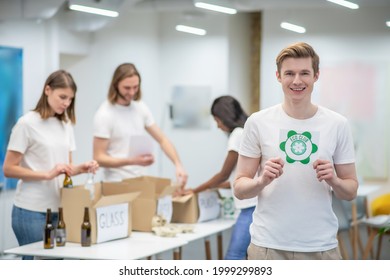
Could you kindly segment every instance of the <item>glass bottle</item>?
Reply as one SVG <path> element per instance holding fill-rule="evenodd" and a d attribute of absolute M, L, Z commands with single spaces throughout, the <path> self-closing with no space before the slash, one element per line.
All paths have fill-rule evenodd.
<path fill-rule="evenodd" d="M 55 229 L 52 223 L 52 215 L 51 210 L 52 209 L 48 208 L 46 214 L 46 223 L 44 229 L 44 236 L 43 241 L 44 245 L 44 249 L 49 249 L 54 248 L 55 233 Z"/>
<path fill-rule="evenodd" d="M 66 242 L 66 226 L 64 220 L 63 212 L 63 208 L 61 206 L 59 209 L 59 213 L 58 222 L 56 230 L 56 246 L 65 246 Z"/>
<path fill-rule="evenodd" d="M 73 188 L 73 183 L 71 177 L 67 174 L 65 174 L 65 177 L 63 183 L 63 187 L 66 188 Z"/>
<path fill-rule="evenodd" d="M 85 247 L 90 246 L 91 246 L 91 225 L 89 217 L 89 209 L 90 208 L 86 207 L 84 209 L 84 215 L 83 222 L 81 226 L 81 246 Z"/>
<path fill-rule="evenodd" d="M 89 191 L 90 195 L 90 199 L 93 200 L 94 198 L 94 176 L 92 172 L 88 172 L 87 177 L 88 175 L 87 180 L 84 186 L 86 190 L 87 189 Z"/>

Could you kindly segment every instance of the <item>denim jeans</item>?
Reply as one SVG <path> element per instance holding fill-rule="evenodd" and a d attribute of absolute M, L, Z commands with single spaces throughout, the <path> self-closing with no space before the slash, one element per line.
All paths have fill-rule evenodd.
<path fill-rule="evenodd" d="M 251 240 L 250 232 L 249 231 L 249 227 L 252 222 L 252 216 L 255 206 L 253 207 L 241 209 L 240 213 L 233 228 L 230 242 L 225 258 L 227 260 L 245 260 L 247 257 L 247 250 Z"/>
<path fill-rule="evenodd" d="M 12 211 L 12 228 L 14 232 L 18 242 L 20 246 L 39 241 L 43 240 L 44 227 L 46 222 L 46 213 L 42 212 L 37 212 L 24 209 L 18 207 L 14 205 Z M 57 224 L 58 217 L 58 213 L 52 213 L 52 221 L 53 225 Z M 25 260 L 30 260 L 34 258 L 31 256 L 23 256 L 22 259 Z"/>

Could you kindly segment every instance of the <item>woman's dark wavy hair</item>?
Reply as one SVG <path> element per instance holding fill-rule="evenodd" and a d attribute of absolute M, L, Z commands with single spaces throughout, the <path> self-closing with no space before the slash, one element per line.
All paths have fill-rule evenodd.
<path fill-rule="evenodd" d="M 228 95 L 226 96 L 222 96 L 215 99 L 212 105 L 211 110 L 211 114 L 215 117 L 219 118 L 224 125 L 232 132 L 235 128 L 239 127 L 243 127 L 248 117 L 248 116 L 242 108 L 239 102 L 233 97 Z"/>

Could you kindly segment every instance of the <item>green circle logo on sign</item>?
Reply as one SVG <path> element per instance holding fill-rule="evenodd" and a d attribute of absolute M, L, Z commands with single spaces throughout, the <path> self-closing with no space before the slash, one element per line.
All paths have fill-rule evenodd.
<path fill-rule="evenodd" d="M 288 131 L 287 140 L 281 143 L 279 147 L 286 155 L 286 161 L 289 163 L 293 163 L 297 160 L 303 164 L 308 164 L 310 161 L 310 155 L 318 151 L 318 146 L 311 141 L 312 135 L 308 132 L 304 132 L 300 134 L 292 130 Z"/>

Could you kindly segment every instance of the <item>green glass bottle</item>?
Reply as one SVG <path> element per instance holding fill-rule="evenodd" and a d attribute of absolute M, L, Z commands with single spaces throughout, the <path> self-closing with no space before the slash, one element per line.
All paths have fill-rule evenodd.
<path fill-rule="evenodd" d="M 90 208 L 86 207 L 84 209 L 84 215 L 83 222 L 81 226 L 81 245 L 82 247 L 86 247 L 91 246 L 91 225 L 89 217 L 89 209 Z"/>
<path fill-rule="evenodd" d="M 44 229 L 44 236 L 43 241 L 44 245 L 44 249 L 50 249 L 54 248 L 55 233 L 55 229 L 52 223 L 52 217 L 51 210 L 52 209 L 48 208 L 46 214 L 46 223 Z"/>
<path fill-rule="evenodd" d="M 65 174 L 65 177 L 63 183 L 63 187 L 66 188 L 73 188 L 73 183 L 71 177 L 67 174 Z"/>
<path fill-rule="evenodd" d="M 66 226 L 64 220 L 63 212 L 63 208 L 61 207 L 60 206 L 59 211 L 58 222 L 56 230 L 56 246 L 62 247 L 60 246 L 65 246 L 66 242 Z"/>

